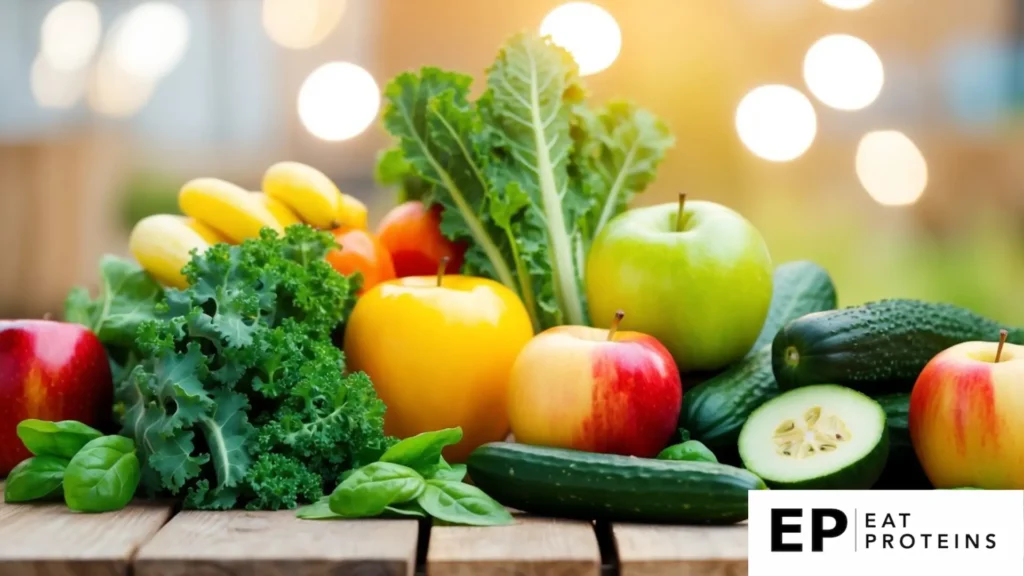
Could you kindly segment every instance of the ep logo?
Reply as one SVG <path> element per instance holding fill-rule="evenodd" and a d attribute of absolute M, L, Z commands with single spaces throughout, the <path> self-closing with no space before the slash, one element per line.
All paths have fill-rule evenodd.
<path fill-rule="evenodd" d="M 833 508 L 812 508 L 807 511 L 799 508 L 771 508 L 770 513 L 771 552 L 803 552 L 805 539 L 801 537 L 806 525 L 810 538 L 810 552 L 823 552 L 825 539 L 836 538 L 846 532 L 849 522 L 847 516 L 843 511 Z"/>

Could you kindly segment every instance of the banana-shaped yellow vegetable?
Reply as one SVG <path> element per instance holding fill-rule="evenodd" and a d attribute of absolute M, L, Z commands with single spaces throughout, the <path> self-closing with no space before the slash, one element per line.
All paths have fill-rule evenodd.
<path fill-rule="evenodd" d="M 183 217 L 177 217 L 181 218 L 184 224 L 200 235 L 208 244 L 212 245 L 220 243 L 231 243 L 228 239 L 218 231 L 203 223 L 193 218 Z"/>
<path fill-rule="evenodd" d="M 343 193 L 340 194 L 339 207 L 336 222 L 339 226 L 347 226 L 366 230 L 367 226 L 367 208 L 363 202 L 352 196 Z"/>
<path fill-rule="evenodd" d="M 273 165 L 266 171 L 262 183 L 263 192 L 287 205 L 306 223 L 321 229 L 332 228 L 338 224 L 337 218 L 341 193 L 332 181 L 323 173 L 307 165 L 295 162 L 280 162 Z"/>
<path fill-rule="evenodd" d="M 282 227 L 286 228 L 291 225 L 301 223 L 301 219 L 287 206 L 278 200 L 267 195 L 261 192 L 254 192 L 253 195 L 277 220 Z"/>
<path fill-rule="evenodd" d="M 153 215 L 142 219 L 134 226 L 129 239 L 129 249 L 141 266 L 162 284 L 177 288 L 187 288 L 188 283 L 181 271 L 191 258 L 190 251 L 195 249 L 202 253 L 211 245 L 189 223 L 187 218 L 173 215 Z"/>
<path fill-rule="evenodd" d="M 246 239 L 258 237 L 261 229 L 268 226 L 283 235 L 283 228 L 271 212 L 246 190 L 229 182 L 214 178 L 199 178 L 187 182 L 181 189 L 178 199 L 181 210 L 187 215 L 218 231 L 233 243 L 240 243 Z"/>

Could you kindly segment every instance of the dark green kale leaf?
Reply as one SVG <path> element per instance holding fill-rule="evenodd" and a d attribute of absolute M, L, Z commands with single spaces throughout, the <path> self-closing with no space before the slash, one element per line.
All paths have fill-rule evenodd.
<path fill-rule="evenodd" d="M 148 493 L 185 493 L 185 507 L 208 509 L 248 508 L 257 509 L 293 508 L 303 502 L 316 501 L 349 469 L 384 451 L 391 442 L 383 436 L 383 405 L 365 374 L 345 374 L 342 352 L 332 344 L 331 336 L 348 314 L 354 299 L 351 280 L 335 272 L 323 257 L 335 246 L 330 235 L 298 224 L 279 237 L 271 230 L 238 246 L 215 245 L 202 254 L 195 254 L 183 271 L 191 284 L 186 290 L 167 290 L 166 300 L 156 308 L 157 318 L 140 324 L 136 344 L 139 363 L 116 389 L 123 434 L 135 439 L 143 466 L 143 485 Z"/>

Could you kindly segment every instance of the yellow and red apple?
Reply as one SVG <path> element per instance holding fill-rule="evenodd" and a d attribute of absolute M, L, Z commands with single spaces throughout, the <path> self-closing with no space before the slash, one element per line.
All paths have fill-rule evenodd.
<path fill-rule="evenodd" d="M 1024 489 L 1024 396 L 1024 346 L 1007 344 L 1003 347 L 994 342 L 967 342 L 948 348 L 930 361 L 917 379 L 911 395 L 909 415 L 909 429 L 916 454 L 928 478 L 935 488 L 972 487 L 990 489 Z"/>
<path fill-rule="evenodd" d="M 463 441 L 444 450 L 444 457 L 455 462 L 463 461 L 473 449 L 486 442 L 503 440 L 508 434 L 507 390 L 510 370 L 518 354 L 533 335 L 530 319 L 518 296 L 501 284 L 487 279 L 448 274 L 440 280 L 434 276 L 413 276 L 380 283 L 360 297 L 349 319 L 344 338 L 344 348 L 349 370 L 367 372 L 379 396 L 386 403 L 385 432 L 402 438 L 443 428 L 459 426 L 463 429 Z"/>
<path fill-rule="evenodd" d="M 20 320 L 16 321 L 0 321 L 0 478 L 4 477 L 15 465 L 31 456 L 16 434 L 17 424 L 31 418 L 51 421 L 74 420 L 102 429 L 109 424 L 112 408 L 113 385 L 108 361 L 104 348 L 94 334 L 81 325 L 42 320 Z"/>
<path fill-rule="evenodd" d="M 596 452 L 652 457 L 665 447 L 675 431 L 681 404 L 682 390 L 678 369 L 669 351 L 654 337 L 636 332 L 616 331 L 617 321 L 610 330 L 579 326 L 562 326 L 551 328 L 534 337 L 519 355 L 512 369 L 509 387 L 509 416 L 516 442 Z"/>

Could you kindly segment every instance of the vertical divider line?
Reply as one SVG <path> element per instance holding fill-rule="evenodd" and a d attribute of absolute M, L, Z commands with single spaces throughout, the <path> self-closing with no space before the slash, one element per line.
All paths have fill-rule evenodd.
<path fill-rule="evenodd" d="M 414 570 L 414 574 L 418 576 L 422 576 L 426 574 L 426 567 L 427 557 L 432 526 L 432 519 L 428 517 L 424 519 L 420 519 L 418 529 L 416 554 Z"/>
<path fill-rule="evenodd" d="M 601 558 L 600 571 L 601 576 L 618 576 L 620 573 L 620 568 L 616 545 L 610 521 L 598 520 L 593 523 L 596 538 L 598 543 Z"/>

